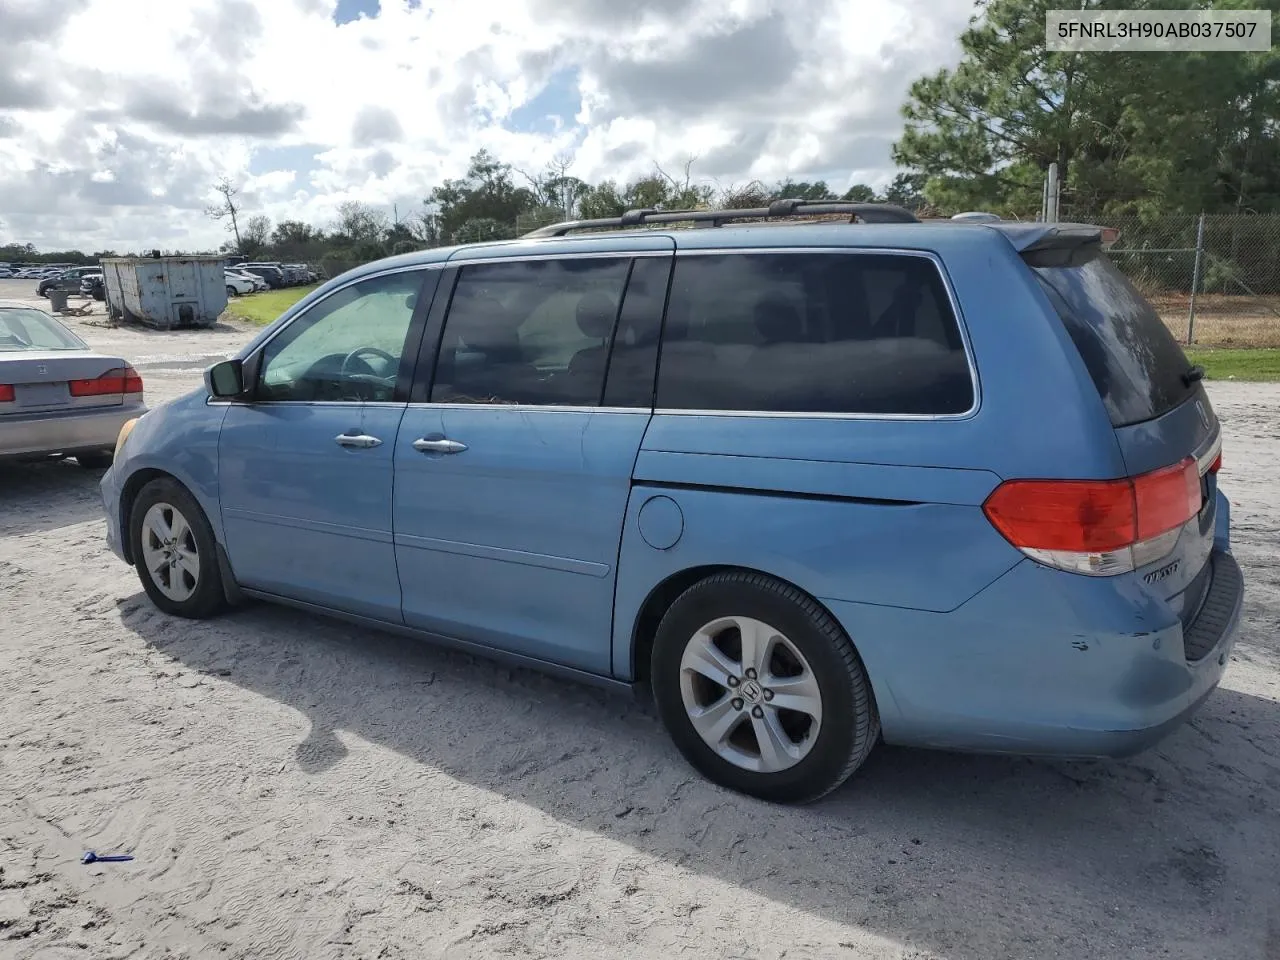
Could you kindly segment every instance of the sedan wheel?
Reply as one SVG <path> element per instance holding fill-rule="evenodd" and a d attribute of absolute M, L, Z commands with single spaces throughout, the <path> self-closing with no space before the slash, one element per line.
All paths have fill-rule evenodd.
<path fill-rule="evenodd" d="M 822 724 L 822 695 L 812 668 L 798 648 L 774 626 L 746 616 L 728 616 L 707 623 L 690 638 L 681 660 L 680 681 L 682 701 L 691 723 L 706 744 L 721 758 L 742 769 L 769 774 L 785 770 L 802 761 L 814 745 Z"/>
<path fill-rule="evenodd" d="M 168 598 L 176 603 L 187 601 L 194 595 L 200 584 L 201 561 L 199 549 L 190 523 L 175 506 L 158 501 L 145 512 L 142 525 L 142 551 L 145 568 L 157 588 Z"/>

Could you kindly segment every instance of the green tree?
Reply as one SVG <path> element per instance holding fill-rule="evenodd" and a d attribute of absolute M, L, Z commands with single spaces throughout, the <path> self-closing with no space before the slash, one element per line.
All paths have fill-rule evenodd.
<path fill-rule="evenodd" d="M 278 222 L 272 232 L 270 241 L 273 246 L 281 246 L 302 247 L 313 243 L 321 239 L 323 235 L 321 231 L 309 224 L 296 220 L 283 220 Z"/>
<path fill-rule="evenodd" d="M 447 180 L 429 194 L 426 202 L 437 209 L 438 229 L 446 242 L 463 242 L 455 240 L 464 224 L 472 223 L 468 230 L 473 233 L 478 229 L 475 224 L 483 220 L 502 225 L 507 235 L 513 230 L 516 219 L 520 214 L 530 212 L 539 205 L 534 191 L 514 184 L 511 165 L 499 161 L 484 149 L 472 156 L 466 175 L 462 178 Z"/>
<path fill-rule="evenodd" d="M 253 258 L 259 256 L 265 249 L 270 239 L 272 228 L 270 219 L 266 215 L 258 214 L 248 218 L 245 222 L 241 232 L 238 252 Z"/>
<path fill-rule="evenodd" d="M 886 202 L 898 205 L 913 210 L 919 209 L 926 203 L 923 192 L 927 178 L 921 174 L 899 173 L 885 190 L 883 198 Z"/>
<path fill-rule="evenodd" d="M 1132 52 L 1070 53 L 1048 51 L 1045 42 L 1045 12 L 1063 6 L 1058 0 L 978 0 L 978 12 L 960 39 L 963 57 L 959 65 L 916 80 L 903 109 L 905 131 L 892 150 L 896 163 L 927 179 L 922 192 L 944 210 L 987 209 L 1006 214 L 1033 214 L 1040 209 L 1045 171 L 1056 161 L 1063 184 L 1063 212 L 1146 213 L 1227 209 L 1234 202 L 1251 209 L 1275 209 L 1280 166 L 1277 162 L 1277 54 L 1163 54 Z M 1117 0 L 1083 0 L 1083 9 L 1229 7 L 1263 6 L 1260 2 L 1176 0 L 1148 4 Z"/>
<path fill-rule="evenodd" d="M 839 198 L 844 201 L 857 202 L 876 202 L 880 199 L 873 188 L 865 184 L 858 183 L 852 186 Z"/>
<path fill-rule="evenodd" d="M 628 209 L 615 180 L 605 180 L 593 186 L 589 186 L 578 200 L 578 215 L 584 219 L 601 219 L 619 217 Z"/>

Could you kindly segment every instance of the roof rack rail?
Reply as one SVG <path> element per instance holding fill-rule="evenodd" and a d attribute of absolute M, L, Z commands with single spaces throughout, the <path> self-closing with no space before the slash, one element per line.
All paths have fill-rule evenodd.
<path fill-rule="evenodd" d="M 917 217 L 905 208 L 891 204 L 837 201 L 811 201 L 799 199 L 778 199 L 765 207 L 725 210 L 695 210 L 663 211 L 652 208 L 628 210 L 619 217 L 569 221 L 548 225 L 525 234 L 524 238 L 562 237 L 576 231 L 690 222 L 699 227 L 717 227 L 735 221 L 810 216 L 849 215 L 849 222 L 861 221 L 867 223 L 919 223 Z"/>

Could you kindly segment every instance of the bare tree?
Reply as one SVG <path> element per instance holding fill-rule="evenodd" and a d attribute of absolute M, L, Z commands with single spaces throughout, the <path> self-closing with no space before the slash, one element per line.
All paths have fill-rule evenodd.
<path fill-rule="evenodd" d="M 242 248 L 242 242 L 238 222 L 240 207 L 236 201 L 241 190 L 230 181 L 226 176 L 220 178 L 213 188 L 221 197 L 221 201 L 206 207 L 205 214 L 218 222 L 229 219 L 231 229 L 235 237 L 235 244 L 237 252 Z"/>
<path fill-rule="evenodd" d="M 383 235 L 390 227 L 389 219 L 384 212 L 360 201 L 346 201 L 338 205 L 338 214 L 334 227 L 335 231 L 353 242 L 362 243 L 372 243 L 380 241 Z"/>
<path fill-rule="evenodd" d="M 266 215 L 258 214 L 247 219 L 239 252 L 250 255 L 258 255 L 267 245 L 270 238 L 272 223 Z"/>
<path fill-rule="evenodd" d="M 715 206 L 724 210 L 754 208 L 767 206 L 771 198 L 768 188 L 757 178 L 745 184 L 734 184 L 726 187 L 716 182 L 717 193 L 714 199 Z"/>
<path fill-rule="evenodd" d="M 655 161 L 654 166 L 661 179 L 665 184 L 671 209 L 693 209 L 708 205 L 715 191 L 707 185 L 694 185 L 692 178 L 692 169 L 698 158 L 690 154 L 683 163 L 682 177 L 672 176 Z"/>
<path fill-rule="evenodd" d="M 564 151 L 555 155 L 545 166 L 541 173 L 531 174 L 520 168 L 514 168 L 529 184 L 539 207 L 553 208 L 567 220 L 573 219 L 579 201 L 590 189 L 589 185 L 569 173 L 576 160 L 572 153 Z"/>

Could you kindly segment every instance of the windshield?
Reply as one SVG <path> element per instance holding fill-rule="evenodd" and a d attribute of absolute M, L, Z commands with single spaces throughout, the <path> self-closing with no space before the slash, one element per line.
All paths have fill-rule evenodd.
<path fill-rule="evenodd" d="M 37 350 L 87 350 L 87 345 L 55 320 L 40 311 L 30 308 L 10 308 L 0 307 L 0 352 L 13 352 Z"/>
<path fill-rule="evenodd" d="M 1178 343 L 1152 305 L 1099 249 L 1095 247 L 1072 252 L 1056 262 L 1032 262 L 1033 269 L 1076 345 L 1116 428 L 1157 418 L 1185 401 L 1194 390 L 1193 381 L 1184 378 L 1190 364 Z"/>

